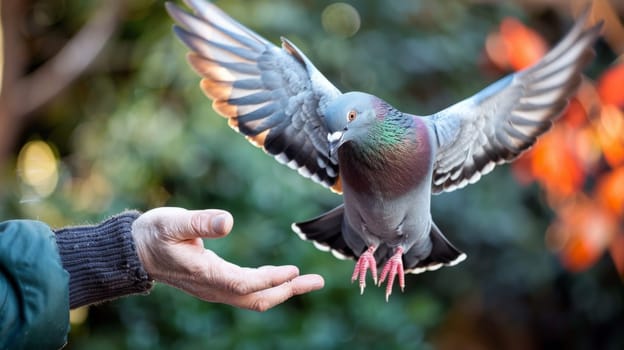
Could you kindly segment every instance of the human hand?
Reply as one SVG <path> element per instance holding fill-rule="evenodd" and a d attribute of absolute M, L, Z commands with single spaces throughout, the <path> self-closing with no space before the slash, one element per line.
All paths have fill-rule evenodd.
<path fill-rule="evenodd" d="M 265 266 L 258 268 L 241 267 L 224 260 L 212 251 L 204 248 L 203 238 L 221 238 L 229 233 L 233 225 L 233 218 L 229 212 L 221 210 L 197 210 L 193 211 L 180 208 L 165 207 L 153 209 L 143 214 L 133 223 L 132 232 L 138 255 L 146 271 L 152 279 L 168 284 L 206 301 L 222 303 L 258 311 L 265 311 L 295 295 L 302 294 L 322 288 L 325 282 L 320 275 L 300 275 L 297 266 Z"/>

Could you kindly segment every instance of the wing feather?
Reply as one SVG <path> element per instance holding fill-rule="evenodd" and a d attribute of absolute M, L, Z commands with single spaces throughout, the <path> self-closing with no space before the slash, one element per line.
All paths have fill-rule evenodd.
<path fill-rule="evenodd" d="M 307 177 L 337 192 L 341 193 L 337 158 L 329 156 L 328 132 L 323 119 L 323 112 L 326 105 L 341 93 L 312 64 L 294 44 L 283 38 L 281 49 L 234 20 L 211 3 L 200 0 L 186 0 L 187 5 L 195 12 L 191 14 L 168 2 L 167 10 L 178 25 L 174 27 L 175 33 L 191 51 L 188 55 L 188 61 L 197 73 L 203 77 L 200 85 L 205 94 L 212 100 L 215 111 L 228 119 L 228 124 L 255 145 L 263 149 L 282 163 L 298 171 L 302 176 Z"/>
<path fill-rule="evenodd" d="M 477 94 L 429 117 L 429 126 L 437 142 L 437 151 L 434 163 L 432 186 L 433 192 L 451 191 L 477 181 L 499 164 L 511 161 L 532 146 L 540 135 L 547 131 L 566 107 L 569 99 L 580 84 L 582 70 L 594 55 L 592 46 L 601 31 L 602 22 L 585 29 L 588 13 L 585 12 L 562 41 L 533 66 L 495 82 Z"/>

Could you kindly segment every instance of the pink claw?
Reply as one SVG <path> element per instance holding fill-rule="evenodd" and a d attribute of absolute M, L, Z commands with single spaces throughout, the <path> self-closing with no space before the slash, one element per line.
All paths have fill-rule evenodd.
<path fill-rule="evenodd" d="M 351 280 L 353 282 L 359 279 L 359 285 L 361 294 L 363 294 L 366 283 L 365 284 L 366 274 L 367 270 L 370 268 L 373 279 L 375 284 L 377 284 L 377 264 L 373 255 L 377 247 L 375 246 L 370 246 L 359 258 L 356 264 Z"/>
<path fill-rule="evenodd" d="M 396 275 L 398 274 L 399 279 L 399 283 L 402 293 L 405 287 L 404 270 L 402 261 L 403 247 L 398 247 L 393 255 L 386 263 L 382 271 L 379 284 L 382 284 L 388 276 L 388 281 L 386 289 L 386 301 L 388 302 L 390 294 L 392 293 L 392 289 Z"/>

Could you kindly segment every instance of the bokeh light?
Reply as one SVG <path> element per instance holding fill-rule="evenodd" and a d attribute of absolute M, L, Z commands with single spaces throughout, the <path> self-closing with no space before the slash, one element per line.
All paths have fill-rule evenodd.
<path fill-rule="evenodd" d="M 74 326 L 80 325 L 84 323 L 86 320 L 88 316 L 89 306 L 84 306 L 86 307 L 81 307 L 70 311 L 70 324 Z"/>
<path fill-rule="evenodd" d="M 29 186 L 38 197 L 47 197 L 54 191 L 58 182 L 58 168 L 57 159 L 50 145 L 42 141 L 32 141 L 24 145 L 19 154 L 18 159 L 18 173 L 23 183 Z"/>
<path fill-rule="evenodd" d="M 326 7 L 321 14 L 322 25 L 326 32 L 334 34 L 340 37 L 347 38 L 356 34 L 360 28 L 361 22 L 359 12 L 352 6 L 346 3 L 335 3 Z"/>

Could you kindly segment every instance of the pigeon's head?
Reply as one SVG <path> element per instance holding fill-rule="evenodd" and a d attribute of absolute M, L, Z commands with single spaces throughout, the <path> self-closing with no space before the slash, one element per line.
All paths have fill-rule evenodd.
<path fill-rule="evenodd" d="M 378 122 L 380 118 L 378 111 L 379 104 L 384 102 L 372 95 L 361 92 L 350 92 L 339 96 L 329 104 L 325 112 L 325 119 L 328 130 L 328 140 L 330 144 L 330 154 L 334 153 L 343 144 L 349 142 L 357 142 L 367 138 L 371 126 Z"/>

